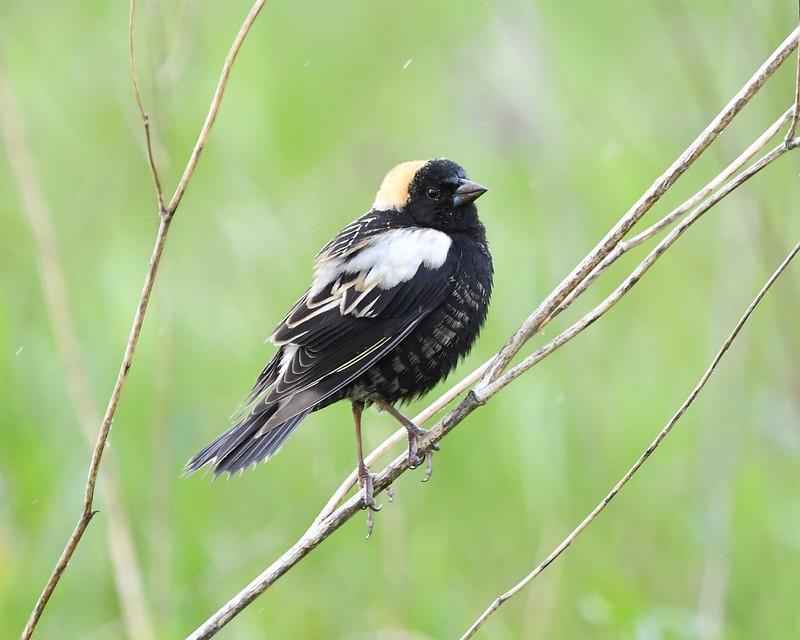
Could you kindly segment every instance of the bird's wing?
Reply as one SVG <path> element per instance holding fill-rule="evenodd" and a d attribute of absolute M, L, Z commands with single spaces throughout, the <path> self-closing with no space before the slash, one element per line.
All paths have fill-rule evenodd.
<path fill-rule="evenodd" d="M 384 212 L 369 211 L 346 226 L 321 249 L 315 258 L 318 265 L 332 259 L 341 258 L 352 254 L 367 246 L 379 236 L 390 230 L 407 227 L 412 223 L 408 216 L 399 212 L 388 214 Z"/>
<path fill-rule="evenodd" d="M 380 359 L 406 336 L 429 313 L 443 302 L 452 289 L 457 260 L 450 254 L 451 240 L 444 233 L 428 229 L 387 230 L 362 244 L 360 249 L 345 256 L 329 258 L 318 265 L 316 281 L 276 329 L 269 340 L 282 348 L 271 370 L 269 388 L 264 388 L 255 410 L 279 407 L 262 428 L 262 432 L 316 405 L 339 390 Z"/>

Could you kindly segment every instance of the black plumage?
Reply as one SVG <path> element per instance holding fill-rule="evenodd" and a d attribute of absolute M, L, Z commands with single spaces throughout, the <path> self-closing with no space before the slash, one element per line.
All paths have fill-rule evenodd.
<path fill-rule="evenodd" d="M 216 473 L 233 472 L 262 461 L 274 454 L 307 414 L 343 399 L 351 399 L 356 420 L 362 484 L 371 502 L 371 477 L 362 462 L 360 435 L 361 408 L 374 403 L 391 412 L 409 428 L 409 455 L 415 455 L 414 441 L 420 431 L 392 407 L 427 393 L 469 352 L 485 320 L 491 293 L 493 268 L 484 229 L 473 202 L 487 190 L 468 180 L 463 168 L 447 159 L 400 164 L 387 174 L 371 210 L 344 228 L 318 253 L 314 281 L 274 331 L 270 339 L 279 349 L 258 377 L 240 420 L 187 463 L 189 472 L 210 464 Z"/>

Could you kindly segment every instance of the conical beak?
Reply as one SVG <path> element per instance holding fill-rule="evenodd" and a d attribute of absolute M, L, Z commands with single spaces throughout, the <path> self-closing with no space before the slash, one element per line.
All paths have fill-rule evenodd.
<path fill-rule="evenodd" d="M 454 193 L 453 200 L 454 206 L 458 206 L 475 200 L 489 190 L 487 188 L 479 184 L 466 179 L 462 179 Z"/>

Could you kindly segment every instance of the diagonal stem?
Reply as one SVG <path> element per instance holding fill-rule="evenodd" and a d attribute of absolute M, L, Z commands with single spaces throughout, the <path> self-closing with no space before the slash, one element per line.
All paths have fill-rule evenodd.
<path fill-rule="evenodd" d="M 205 120 L 189 160 L 179 183 L 167 208 L 160 210 L 160 221 L 154 245 L 146 272 L 145 279 L 120 367 L 100 428 L 90 462 L 83 503 L 83 510 L 41 594 L 38 599 L 22 633 L 21 640 L 29 640 L 47 604 L 94 514 L 93 502 L 99 469 L 121 393 L 127 379 L 133 360 L 150 298 L 172 220 L 188 185 L 217 115 L 228 81 L 233 63 L 244 41 L 266 0 L 256 0 L 234 39 L 225 61 Z"/>
<path fill-rule="evenodd" d="M 688 216 L 650 252 L 621 284 L 599 304 L 559 335 L 501 376 L 499 379 L 483 388 L 479 398 L 485 401 L 487 399 L 587 328 L 614 306 L 637 284 L 650 268 L 674 243 L 690 226 L 721 200 L 756 174 L 789 151 L 792 147 L 781 143 L 751 167 L 730 181 L 719 191 L 705 201 Z"/>
<path fill-rule="evenodd" d="M 700 156 L 730 123 L 797 47 L 800 30 L 798 26 L 766 60 L 722 110 L 672 164 L 645 192 L 590 252 L 539 305 L 529 316 L 500 352 L 476 388 L 479 394 L 481 389 L 499 378 L 527 341 L 540 330 L 567 297 L 615 247 L 630 230 L 661 197 Z"/>
<path fill-rule="evenodd" d="M 792 122 L 786 136 L 785 141 L 788 146 L 794 140 L 797 132 L 798 124 L 800 121 L 800 48 L 797 55 L 796 69 L 795 90 L 794 106 Z M 798 21 L 800 24 L 800 0 L 798 0 Z"/>
<path fill-rule="evenodd" d="M 145 111 L 140 91 L 138 74 L 136 65 L 135 48 L 135 32 L 136 0 L 131 0 L 129 10 L 128 48 L 129 56 L 129 63 L 133 93 L 143 126 L 147 158 L 154 186 L 158 210 L 161 215 L 165 215 L 164 197 L 159 174 L 154 158 L 151 134 L 151 128 L 149 114 Z"/>
<path fill-rule="evenodd" d="M 471 639 L 489 617 L 502 605 L 522 590 L 556 560 L 591 523 L 599 514 L 618 494 L 625 485 L 637 472 L 668 435 L 686 411 L 695 401 L 758 304 L 795 257 L 800 250 L 800 242 L 794 247 L 761 289 L 742 315 L 700 379 L 687 398 L 646 449 L 607 494 L 576 528 L 541 562 L 524 578 L 503 594 L 497 597 L 461 637 L 461 640 Z"/>

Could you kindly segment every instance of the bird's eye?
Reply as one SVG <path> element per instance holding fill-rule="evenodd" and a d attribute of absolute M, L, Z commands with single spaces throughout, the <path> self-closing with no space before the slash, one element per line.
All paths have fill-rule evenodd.
<path fill-rule="evenodd" d="M 432 200 L 438 200 L 440 197 L 440 190 L 435 188 L 429 188 L 426 193 L 427 197 Z"/>

